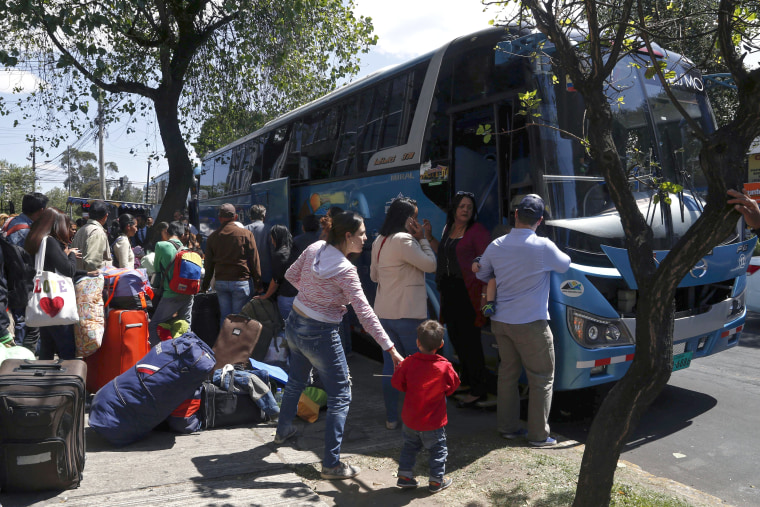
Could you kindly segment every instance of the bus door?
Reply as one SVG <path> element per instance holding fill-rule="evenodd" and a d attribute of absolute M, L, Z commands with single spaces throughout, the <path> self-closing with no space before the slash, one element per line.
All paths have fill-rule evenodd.
<path fill-rule="evenodd" d="M 478 208 L 478 220 L 491 231 L 498 225 L 505 222 L 504 218 L 509 211 L 508 198 L 509 177 L 513 150 L 511 148 L 513 136 L 511 129 L 513 107 L 511 101 L 494 104 L 490 104 L 452 114 L 451 150 L 450 158 L 453 162 L 454 192 L 467 191 L 475 194 Z"/>
<path fill-rule="evenodd" d="M 251 184 L 250 188 L 251 196 L 251 205 L 258 204 L 263 205 L 266 209 L 266 222 L 269 226 L 276 224 L 285 225 L 292 233 L 292 225 L 290 219 L 289 177 L 265 181 L 257 183 Z"/>

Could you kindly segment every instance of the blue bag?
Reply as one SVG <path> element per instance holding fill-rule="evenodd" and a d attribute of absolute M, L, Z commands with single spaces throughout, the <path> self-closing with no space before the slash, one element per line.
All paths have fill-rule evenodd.
<path fill-rule="evenodd" d="M 111 381 L 98 391 L 92 402 L 89 421 L 90 427 L 114 445 L 126 445 L 142 438 L 163 421 L 185 400 L 193 397 L 194 393 L 213 370 L 216 362 L 211 348 L 191 332 L 177 338 L 159 343 L 133 367 Z"/>

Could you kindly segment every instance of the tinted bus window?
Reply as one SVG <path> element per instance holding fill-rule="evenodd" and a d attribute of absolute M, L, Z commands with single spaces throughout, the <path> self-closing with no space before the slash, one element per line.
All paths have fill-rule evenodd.
<path fill-rule="evenodd" d="M 200 188 L 199 199 L 206 199 L 210 197 L 213 190 L 214 161 L 215 159 L 208 159 L 203 162 L 200 177 Z"/>
<path fill-rule="evenodd" d="M 230 152 L 226 152 L 215 158 L 212 194 L 210 197 L 220 197 L 226 195 L 227 177 L 229 173 L 232 153 Z"/>
<path fill-rule="evenodd" d="M 286 145 L 290 128 L 290 126 L 283 126 L 270 133 L 269 138 L 264 147 L 263 160 L 260 174 L 254 175 L 260 179 L 253 181 L 252 179 L 251 183 L 255 183 L 259 181 L 265 181 L 269 179 L 272 172 L 278 162 L 281 162 L 280 158 Z"/>

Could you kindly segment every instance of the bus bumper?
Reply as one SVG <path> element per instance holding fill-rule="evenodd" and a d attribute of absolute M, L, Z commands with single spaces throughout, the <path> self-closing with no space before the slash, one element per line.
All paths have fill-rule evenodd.
<path fill-rule="evenodd" d="M 635 354 L 635 345 L 628 346 L 587 349 L 578 346 L 565 330 L 566 336 L 558 340 L 555 335 L 555 347 L 559 348 L 562 343 L 569 344 L 572 350 L 556 351 L 557 362 L 555 370 L 555 390 L 559 391 L 585 388 L 619 380 L 628 371 Z M 722 304 L 717 306 L 705 314 L 678 319 L 674 322 L 674 340 L 673 351 L 674 357 L 684 357 L 679 355 L 690 353 L 690 358 L 694 359 L 717 353 L 737 345 L 744 326 L 747 311 L 743 311 L 735 317 L 716 328 L 715 316 L 723 320 L 727 314 Z M 635 319 L 623 319 L 633 335 L 635 336 Z"/>

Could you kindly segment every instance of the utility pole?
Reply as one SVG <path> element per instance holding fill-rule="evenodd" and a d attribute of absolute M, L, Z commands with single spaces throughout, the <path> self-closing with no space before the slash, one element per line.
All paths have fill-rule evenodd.
<path fill-rule="evenodd" d="M 106 193 L 105 171 L 104 162 L 104 115 L 102 97 L 98 97 L 98 119 L 97 121 L 99 129 L 98 133 L 99 143 L 99 160 L 100 182 L 100 189 L 101 199 L 105 200 L 107 198 Z"/>
<path fill-rule="evenodd" d="M 36 190 L 36 135 L 33 139 L 32 163 L 32 172 L 33 176 L 32 187 L 33 194 Z"/>
<path fill-rule="evenodd" d="M 147 178 L 146 185 L 145 198 L 144 202 L 147 203 L 149 198 L 149 194 L 150 174 L 151 162 L 152 161 L 148 160 L 147 169 Z"/>
<path fill-rule="evenodd" d="M 71 197 L 71 170 L 70 149 L 70 144 L 66 149 L 67 163 L 68 185 L 68 196 Z"/>

